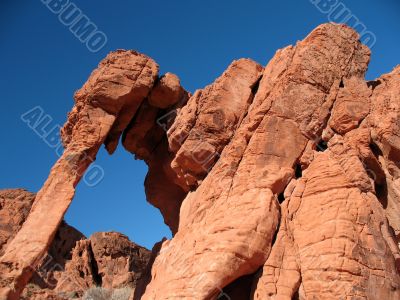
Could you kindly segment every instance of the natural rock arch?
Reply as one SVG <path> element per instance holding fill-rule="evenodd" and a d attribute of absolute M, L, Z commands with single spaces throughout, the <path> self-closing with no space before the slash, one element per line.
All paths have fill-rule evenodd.
<path fill-rule="evenodd" d="M 112 154 L 121 136 L 125 148 L 147 162 L 149 169 L 145 184 L 148 201 L 159 208 L 174 234 L 171 240 L 163 242 L 155 252 L 149 285 L 142 288 L 141 299 L 168 299 L 172 297 L 191 299 L 215 299 L 228 284 L 263 267 L 254 285 L 253 299 L 263 299 L 317 296 L 332 299 L 349 296 L 370 297 L 373 293 L 387 299 L 398 299 L 400 291 L 399 261 L 400 255 L 394 233 L 400 233 L 399 155 L 400 151 L 398 132 L 400 69 L 381 77 L 381 85 L 369 88 L 364 79 L 370 56 L 369 49 L 360 43 L 357 32 L 344 25 L 323 24 L 297 45 L 280 49 L 265 68 L 247 58 L 235 61 L 213 84 L 190 95 L 180 86 L 178 78 L 171 73 L 159 78 L 157 65 L 153 60 L 136 52 L 119 50 L 109 54 L 75 95 L 75 105 L 62 132 L 65 152 L 53 168 L 28 218 L 0 261 L 2 297 L 15 300 L 31 276 L 29 267 L 36 264 L 48 247 L 73 197 L 75 186 L 103 143 Z M 386 211 L 380 203 L 373 183 L 379 179 L 367 176 L 371 170 L 385 175 L 388 188 Z M 383 153 L 376 157 L 370 147 L 373 142 Z M 321 140 L 325 142 L 323 152 L 315 151 Z M 323 258 L 326 250 L 331 256 L 328 262 Z"/>

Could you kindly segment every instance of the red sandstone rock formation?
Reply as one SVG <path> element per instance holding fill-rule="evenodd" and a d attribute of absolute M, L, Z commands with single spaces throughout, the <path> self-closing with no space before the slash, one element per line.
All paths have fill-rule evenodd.
<path fill-rule="evenodd" d="M 35 257 L 46 251 L 72 197 L 72 192 L 80 177 L 70 169 L 82 171 L 90 162 L 103 142 L 110 153 L 114 151 L 122 133 L 122 144 L 130 152 L 148 164 L 149 172 L 145 181 L 147 200 L 159 209 L 174 234 L 173 238 L 155 246 L 144 276 L 138 280 L 134 299 L 215 299 L 220 296 L 241 299 L 400 299 L 400 253 L 398 241 L 400 233 L 400 67 L 372 82 L 364 80 L 370 57 L 370 50 L 360 43 L 357 32 L 345 25 L 325 24 L 317 28 L 301 42 L 278 51 L 265 68 L 248 59 L 237 60 L 212 84 L 192 95 L 182 88 L 178 76 L 168 73 L 158 78 L 157 65 L 150 59 L 134 52 L 118 51 L 108 56 L 76 95 L 76 103 L 63 130 L 66 152 L 51 173 L 26 221 L 4 249 L 4 255 L 0 258 L 1 284 L 4 299 L 15 299 L 31 274 L 20 261 L 25 250 L 30 252 L 29 263 L 36 265 Z M 127 268 L 124 261 L 109 262 L 110 251 L 96 250 L 106 236 L 95 236 L 88 240 L 79 241 L 72 255 L 81 254 L 69 267 L 84 272 L 86 287 L 96 282 L 95 275 Z M 41 225 L 43 212 L 52 217 L 51 225 L 39 238 L 26 235 Z M 89 265 L 96 252 L 100 263 L 96 272 L 81 267 Z M 113 287 L 116 280 L 101 276 L 106 286 Z M 56 207 L 48 208 L 46 204 L 51 195 L 56 199 Z"/>
<path fill-rule="evenodd" d="M 112 289 L 127 287 L 134 289 L 145 270 L 150 258 L 150 251 L 133 243 L 124 235 L 113 232 L 99 232 L 86 239 L 84 235 L 72 227 L 63 222 L 57 232 L 49 250 L 35 270 L 28 286 L 23 293 L 23 299 L 69 299 L 73 296 L 82 296 L 87 289 L 97 286 Z M 21 189 L 13 190 L 0 190 L 0 201 L 1 231 L 0 252 L 6 247 L 7 242 L 12 240 L 25 221 L 35 199 L 34 194 Z"/>
<path fill-rule="evenodd" d="M 48 179 L 36 196 L 36 200 L 27 219 L 13 240 L 8 244 L 4 254 L 0 259 L 0 298 L 16 299 L 32 275 L 31 269 L 38 264 L 40 259 L 48 249 L 60 223 L 74 195 L 75 189 L 85 170 L 96 157 L 97 151 L 104 142 L 109 153 L 114 151 L 121 133 L 128 125 L 141 103 L 148 94 L 157 77 L 158 67 L 154 61 L 145 56 L 132 51 L 124 51 L 120 50 L 109 55 L 91 75 L 88 81 L 75 95 L 76 103 L 62 132 L 65 149 L 63 154 L 52 169 Z"/>
<path fill-rule="evenodd" d="M 0 193 L 0 255 L 3 255 L 7 243 L 13 239 L 22 226 L 28 215 L 32 205 L 35 198 L 35 195 L 26 191 L 22 189 L 11 189 L 7 190 L 1 190 Z"/>

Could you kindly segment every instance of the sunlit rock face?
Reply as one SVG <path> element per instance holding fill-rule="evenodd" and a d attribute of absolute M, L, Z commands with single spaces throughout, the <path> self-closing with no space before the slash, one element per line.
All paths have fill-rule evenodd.
<path fill-rule="evenodd" d="M 196 92 L 180 112 L 170 130 L 169 137 L 177 133 L 185 138 L 171 164 L 180 178 L 184 178 L 190 192 L 182 202 L 178 231 L 172 240 L 164 242 L 153 265 L 152 278 L 142 299 L 167 299 L 171 297 L 190 299 L 213 299 L 225 294 L 236 298 L 239 291 L 248 291 L 244 299 L 289 299 L 293 297 L 331 299 L 353 297 L 397 299 L 399 284 L 398 262 L 399 250 L 394 239 L 395 220 L 387 222 L 387 216 L 394 216 L 395 200 L 384 200 L 385 159 L 394 163 L 397 104 L 386 107 L 382 102 L 380 118 L 389 119 L 386 125 L 381 121 L 373 125 L 375 98 L 380 93 L 364 80 L 370 56 L 370 50 L 359 42 L 357 33 L 343 25 L 326 24 L 320 26 L 302 41 L 279 51 L 264 69 L 256 84 L 249 86 L 253 95 L 249 99 L 245 113 L 234 126 L 227 143 L 211 120 L 201 123 L 202 111 L 218 109 L 218 104 L 232 102 L 233 95 L 221 94 L 209 104 L 209 100 L 219 91 L 217 87 L 224 75 L 208 88 Z M 216 151 L 219 156 L 205 177 L 197 177 L 200 173 L 193 162 L 199 148 L 206 154 Z M 377 140 L 375 125 L 388 132 L 386 155 L 377 155 L 377 149 L 383 148 Z M 224 90 L 234 89 L 242 84 L 245 71 L 241 70 Z M 250 286 L 243 277 L 255 273 L 253 282 Z M 194 127 L 196 138 L 188 139 Z M 197 141 L 201 146 L 186 148 Z M 230 118 L 223 118 L 222 125 L 230 122 Z M 224 114 L 233 105 L 225 105 Z M 170 151 L 179 148 L 170 143 Z M 385 75 L 394 81 L 393 75 Z M 394 89 L 395 83 L 387 84 Z M 391 201 L 392 206 L 383 204 Z M 170 284 L 161 283 L 166 279 Z"/>
<path fill-rule="evenodd" d="M 123 282 L 135 282 L 136 289 L 132 294 L 131 299 L 320 299 L 400 299 L 400 254 L 399 249 L 400 225 L 400 67 L 370 83 L 364 80 L 370 57 L 370 50 L 360 42 L 358 34 L 346 25 L 322 24 L 296 45 L 279 50 L 267 65 L 263 66 L 249 59 L 237 59 L 210 85 L 191 94 L 182 87 L 178 76 L 171 73 L 158 75 L 158 67 L 153 60 L 137 52 L 121 50 L 108 54 L 75 97 L 76 103 L 62 132 L 67 153 L 79 170 L 86 168 L 92 161 L 77 154 L 87 153 L 92 160 L 101 144 L 112 154 L 120 141 L 125 149 L 150 167 L 144 183 L 148 202 L 159 209 L 174 238 L 156 244 L 151 253 L 139 247 L 134 261 L 141 262 L 141 274 L 132 274 L 125 259 L 114 260 L 113 248 L 108 249 L 108 242 L 122 249 L 136 249 L 125 237 L 115 233 L 100 234 L 78 240 L 66 268 L 71 272 L 85 268 L 86 275 L 82 282 L 88 288 L 101 279 L 102 285 L 112 288 Z M 32 275 L 19 264 L 18 258 L 27 250 L 34 265 L 37 254 L 48 250 L 73 193 L 62 193 L 66 177 L 74 188 L 81 178 L 69 172 L 71 159 L 57 163 L 29 214 L 25 211 L 13 233 L 3 242 L 0 270 L 12 270 L 12 275 L 1 275 L 3 299 L 14 299 Z M 47 214 L 54 219 L 52 227 L 37 239 L 26 236 L 43 225 L 39 214 Z M 45 205 L 52 194 L 61 205 L 50 208 Z"/>

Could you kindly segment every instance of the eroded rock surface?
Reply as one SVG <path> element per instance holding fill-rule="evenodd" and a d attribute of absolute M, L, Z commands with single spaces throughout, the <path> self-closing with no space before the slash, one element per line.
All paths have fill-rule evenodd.
<path fill-rule="evenodd" d="M 77 242 L 75 246 L 71 251 L 70 258 L 65 264 L 64 270 L 57 275 L 57 283 L 52 289 L 59 294 L 68 295 L 75 294 L 82 296 L 83 292 L 93 287 L 98 286 L 108 289 L 114 289 L 126 287 L 130 287 L 134 290 L 139 280 L 145 272 L 150 256 L 150 251 L 132 242 L 125 236 L 119 233 L 113 232 L 101 232 L 93 234 L 89 239 L 84 239 Z"/>
<path fill-rule="evenodd" d="M 300 178 L 292 180 L 285 191 L 280 228 L 270 256 L 259 275 L 258 283 L 253 295 L 254 299 L 335 299 L 400 299 L 400 255 L 398 241 L 398 210 L 399 200 L 397 196 L 398 157 L 394 154 L 399 145 L 398 135 L 399 105 L 399 69 L 397 66 L 390 74 L 384 75 L 373 83 L 366 83 L 361 73 L 349 78 L 344 78 L 336 98 L 328 124 L 323 136 L 328 144 L 323 153 L 314 151 L 308 165 Z"/>
<path fill-rule="evenodd" d="M 66 153 L 54 168 L 39 197 L 43 206 L 35 205 L 23 226 L 20 219 L 28 212 L 18 213 L 15 218 L 16 230 L 7 232 L 15 239 L 2 237 L 4 255 L 0 260 L 0 266 L 14 272 L 11 276 L 0 275 L 2 287 L 16 286 L 4 299 L 14 299 L 26 282 L 26 277 L 18 275 L 19 265 L 15 259 L 25 251 L 32 251 L 31 259 L 49 245 L 73 193 L 66 181 L 74 187 L 80 178 L 70 171 L 71 156 L 75 171 L 86 169 L 102 143 L 111 154 L 115 150 L 121 135 L 124 148 L 150 166 L 145 182 L 146 199 L 160 210 L 173 235 L 172 240 L 163 240 L 155 246 L 151 254 L 116 233 L 104 233 L 76 242 L 63 274 L 72 274 L 85 288 L 98 283 L 110 288 L 134 282 L 137 287 L 132 298 L 139 299 L 257 299 L 400 299 L 400 124 L 400 67 L 374 81 L 366 82 L 365 75 L 370 58 L 370 50 L 360 42 L 358 34 L 348 26 L 330 23 L 319 26 L 302 41 L 278 51 L 265 68 L 250 59 L 235 60 L 214 83 L 191 94 L 182 87 L 178 76 L 168 73 L 159 77 L 157 65 L 144 55 L 128 51 L 118 51 L 109 55 L 75 96 L 76 103 L 63 130 Z M 39 250 L 33 248 L 35 238 L 25 238 L 31 227 L 38 227 L 43 220 L 40 211 L 44 211 L 55 219 L 38 242 Z M 147 266 L 137 273 L 135 264 L 123 258 L 134 248 L 134 261 Z M 50 196 L 56 197 L 56 207 L 48 209 Z M 64 280 L 64 290 L 73 291 L 72 284 Z M 22 242 L 33 242 L 24 248 Z"/>
<path fill-rule="evenodd" d="M 19 295 L 32 276 L 31 268 L 37 266 L 41 257 L 45 254 L 51 243 L 67 209 L 72 201 L 75 192 L 75 188 L 85 171 L 94 160 L 101 145 L 105 143 L 107 150 L 111 153 L 115 150 L 120 136 L 129 123 L 142 102 L 149 93 L 158 75 L 158 65 L 151 59 L 137 52 L 119 50 L 108 55 L 91 75 L 86 83 L 75 95 L 75 104 L 62 131 L 62 135 L 65 148 L 64 152 L 52 169 L 48 178 L 41 190 L 37 194 L 35 203 L 27 219 L 13 240 L 8 244 L 4 254 L 0 259 L 0 297 L 10 299 L 18 299 Z"/>
<path fill-rule="evenodd" d="M 6 247 L 7 243 L 13 239 L 22 226 L 28 215 L 32 205 L 35 198 L 35 195 L 25 190 L 21 189 L 7 189 L 5 190 L 0 190 L 0 255 L 4 255 L 4 250 Z"/>
<path fill-rule="evenodd" d="M 264 70 L 258 89 L 248 105 L 248 112 L 241 121 L 228 145 L 224 148 L 218 161 L 198 188 L 186 197 L 181 206 L 179 230 L 172 240 L 165 242 L 153 266 L 153 277 L 142 299 L 167 299 L 171 294 L 175 297 L 199 299 L 211 299 L 217 296 L 224 287 L 239 277 L 253 273 L 267 260 L 280 216 L 278 198 L 294 175 L 296 167 L 308 143 L 319 140 L 339 90 L 341 81 L 345 78 L 363 76 L 369 60 L 369 50 L 358 41 L 358 35 L 347 26 L 323 25 L 316 29 L 303 41 L 292 47 L 288 47 L 278 52 Z M 166 278 L 172 282 L 168 286 L 161 282 Z M 183 253 L 176 257 L 175 252 Z"/>
<path fill-rule="evenodd" d="M 400 299 L 400 284 L 399 267 L 400 257 L 399 250 L 389 229 L 384 210 L 376 197 L 374 187 L 356 152 L 343 138 L 335 137 L 329 143 L 329 147 L 325 152 L 316 154 L 314 160 L 303 174 L 302 178 L 294 181 L 282 206 L 281 226 L 270 256 L 264 266 L 255 294 L 254 299 L 290 299 L 297 293 L 300 299 Z"/>
<path fill-rule="evenodd" d="M 398 66 L 390 73 L 382 76 L 376 80 L 376 86 L 371 97 L 371 112 L 368 118 L 369 123 L 371 127 L 371 136 L 373 143 L 371 149 L 375 154 L 384 172 L 382 182 L 379 187 L 378 195 L 384 207 L 391 226 L 400 239 L 400 122 L 400 66 Z"/>
<path fill-rule="evenodd" d="M 257 86 L 263 70 L 262 66 L 248 59 L 242 59 L 232 63 L 224 73 L 212 84 L 202 90 L 198 90 L 188 101 L 187 105 L 180 110 L 174 122 L 168 131 L 168 138 L 169 148 L 175 155 L 171 163 L 171 167 L 178 176 L 176 181 L 185 191 L 197 187 L 218 159 L 223 149 L 230 141 L 239 125 L 243 119 L 254 97 L 254 90 Z"/>
<path fill-rule="evenodd" d="M 48 251 L 34 271 L 31 279 L 23 294 L 23 299 L 55 300 L 76 298 L 83 295 L 86 290 L 96 286 L 100 286 L 109 289 L 128 287 L 135 289 L 139 280 L 144 274 L 151 255 L 150 251 L 132 242 L 124 235 L 114 232 L 97 232 L 88 239 L 76 229 L 62 222 Z M 11 189 L 9 190 L 0 190 L 0 213 L 2 225 L 2 231 L 0 249 L 4 249 L 7 242 L 12 240 L 25 221 L 35 199 L 35 194 L 22 189 Z"/>

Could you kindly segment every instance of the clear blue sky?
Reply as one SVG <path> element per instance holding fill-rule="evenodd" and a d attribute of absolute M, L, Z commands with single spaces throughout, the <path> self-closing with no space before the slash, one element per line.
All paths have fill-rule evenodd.
<path fill-rule="evenodd" d="M 63 124 L 73 104 L 72 98 L 74 91 L 80 88 L 101 59 L 110 51 L 120 48 L 137 50 L 154 58 L 160 66 L 162 73 L 169 71 L 177 74 L 186 88 L 191 91 L 211 83 L 236 58 L 249 57 L 265 65 L 276 50 L 303 38 L 316 26 L 327 21 L 327 16 L 323 14 L 307 0 L 277 1 L 256 0 L 252 1 L 216 0 L 188 1 L 153 1 L 119 0 L 73 1 L 107 36 L 108 41 L 105 47 L 97 53 L 90 52 L 58 19 L 40 0 L 2 0 L 0 6 L 1 107 L 0 188 L 22 187 L 34 192 L 39 190 L 57 157 L 53 149 L 49 147 L 20 119 L 20 115 L 39 104 L 53 119 L 55 124 Z M 145 164 L 136 160 L 121 147 L 114 155 L 109 157 L 102 148 L 97 161 L 105 170 L 105 178 L 94 188 L 80 183 L 72 205 L 66 216 L 67 221 L 87 235 L 97 231 L 115 230 L 127 234 L 132 240 L 149 248 L 157 241 L 170 234 L 159 212 L 145 201 L 143 182 L 147 170 Z M 367 78 L 372 79 L 390 70 L 399 62 L 400 4 L 398 0 L 369 1 L 365 0 L 342 1 L 377 37 Z"/>

